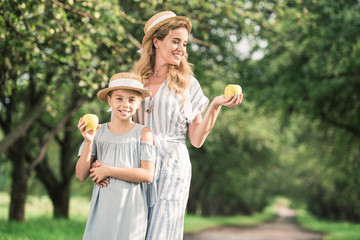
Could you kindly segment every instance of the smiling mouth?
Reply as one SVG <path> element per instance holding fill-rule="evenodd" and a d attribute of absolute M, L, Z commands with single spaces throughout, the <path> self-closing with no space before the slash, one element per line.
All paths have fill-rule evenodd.
<path fill-rule="evenodd" d="M 182 58 L 181 54 L 179 54 L 173 53 L 173 54 L 177 59 L 181 59 Z"/>
<path fill-rule="evenodd" d="M 125 114 L 129 114 L 130 112 L 131 111 L 119 110 L 119 112 Z"/>

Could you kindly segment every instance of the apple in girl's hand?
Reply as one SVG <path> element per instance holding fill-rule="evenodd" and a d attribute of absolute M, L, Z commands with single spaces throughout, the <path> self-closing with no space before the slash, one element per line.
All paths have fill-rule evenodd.
<path fill-rule="evenodd" d="M 98 127 L 99 120 L 97 116 L 98 115 L 92 114 L 86 114 L 81 118 L 87 123 L 87 127 L 86 125 L 85 130 L 89 129 L 90 128 L 93 130 L 91 131 L 96 131 L 97 129 L 97 125 Z"/>
<path fill-rule="evenodd" d="M 235 94 L 241 94 L 242 92 L 242 87 L 241 89 L 240 85 L 232 84 L 228 84 L 230 85 L 227 85 L 224 91 L 224 94 L 226 98 L 227 98 Z"/>

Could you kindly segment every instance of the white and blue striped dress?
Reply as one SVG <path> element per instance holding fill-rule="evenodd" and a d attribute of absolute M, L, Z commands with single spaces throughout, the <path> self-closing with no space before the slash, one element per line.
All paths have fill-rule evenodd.
<path fill-rule="evenodd" d="M 148 126 L 152 130 L 154 137 L 156 158 L 154 182 L 150 184 L 150 198 L 149 219 L 146 239 L 150 240 L 175 240 L 183 238 L 183 228 L 184 216 L 189 193 L 191 174 L 191 165 L 188 151 L 185 142 L 188 126 L 199 112 L 203 113 L 209 101 L 207 97 L 204 95 L 199 83 L 194 77 L 190 77 L 191 84 L 186 92 L 186 102 L 182 105 L 182 95 L 177 95 L 164 82 L 150 101 L 147 97 L 143 102 L 134 117 L 135 122 Z"/>

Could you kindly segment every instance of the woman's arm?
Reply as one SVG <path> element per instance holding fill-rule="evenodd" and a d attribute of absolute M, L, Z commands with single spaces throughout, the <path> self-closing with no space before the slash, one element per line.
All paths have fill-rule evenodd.
<path fill-rule="evenodd" d="M 241 103 L 243 94 L 236 94 L 228 98 L 223 97 L 225 96 L 219 96 L 215 97 L 203 118 L 202 117 L 200 111 L 196 116 L 192 123 L 193 124 L 189 124 L 188 131 L 189 138 L 191 143 L 194 147 L 200 148 L 204 142 L 207 136 L 212 129 L 216 121 L 216 119 L 221 109 L 221 106 L 234 107 Z"/>
<path fill-rule="evenodd" d="M 90 172 L 90 176 L 94 182 L 99 183 L 107 177 L 111 177 L 119 179 L 126 181 L 135 182 L 152 182 L 154 174 L 154 161 L 149 161 L 141 160 L 141 166 L 138 168 L 121 168 L 113 167 L 100 163 L 100 166 L 95 168 L 91 168 Z M 141 140 L 146 143 L 153 144 L 153 137 L 151 132 L 149 128 L 145 127 L 143 131 Z"/>

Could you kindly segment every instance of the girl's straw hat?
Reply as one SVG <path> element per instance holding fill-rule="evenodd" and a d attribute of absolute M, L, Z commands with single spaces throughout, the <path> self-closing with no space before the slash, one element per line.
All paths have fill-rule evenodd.
<path fill-rule="evenodd" d="M 191 31 L 192 25 L 190 19 L 184 16 L 177 16 L 174 12 L 170 11 L 163 11 L 152 16 L 146 23 L 144 28 L 144 32 L 145 34 L 142 41 L 142 46 L 148 40 L 159 27 L 171 21 L 172 20 L 180 20 L 185 21 L 188 26 L 189 32 Z"/>
<path fill-rule="evenodd" d="M 125 72 L 123 73 L 119 73 L 112 76 L 109 82 L 109 87 L 98 91 L 97 96 L 101 101 L 107 102 L 107 97 L 109 93 L 109 92 L 120 89 L 131 90 L 137 91 L 141 94 L 143 98 L 150 96 L 150 92 L 143 87 L 145 86 L 141 83 L 141 79 L 139 75 L 132 73 Z"/>

